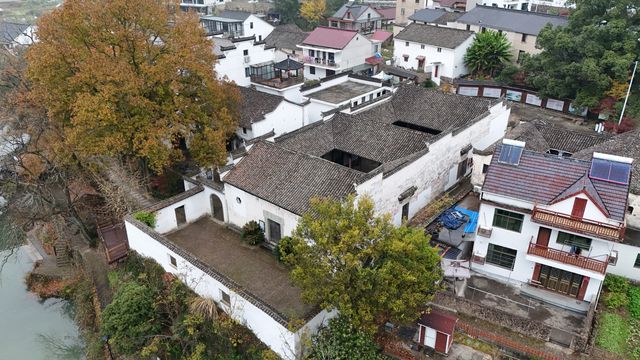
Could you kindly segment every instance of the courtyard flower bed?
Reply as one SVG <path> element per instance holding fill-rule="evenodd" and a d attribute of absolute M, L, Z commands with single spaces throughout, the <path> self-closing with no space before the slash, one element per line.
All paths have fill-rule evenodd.
<path fill-rule="evenodd" d="M 597 322 L 595 346 L 623 358 L 640 360 L 640 286 L 632 284 L 624 277 L 608 274 L 604 283 L 604 291 L 601 298 L 600 311 Z"/>

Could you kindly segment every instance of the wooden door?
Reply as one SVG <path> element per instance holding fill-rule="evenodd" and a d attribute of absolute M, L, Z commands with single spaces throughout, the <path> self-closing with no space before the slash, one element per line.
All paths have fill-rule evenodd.
<path fill-rule="evenodd" d="M 269 231 L 269 240 L 274 243 L 277 243 L 281 238 L 281 227 L 279 223 L 269 219 L 268 221 Z"/>
<path fill-rule="evenodd" d="M 184 205 L 176 208 L 175 209 L 175 214 L 177 225 L 180 226 L 186 223 L 186 216 L 185 209 Z"/>
<path fill-rule="evenodd" d="M 551 233 L 551 229 L 543 227 L 539 227 L 536 243 L 537 244 L 541 246 L 548 247 L 550 237 Z"/>
<path fill-rule="evenodd" d="M 587 202 L 587 200 L 585 199 L 579 198 L 575 198 L 572 210 L 571 216 L 577 218 L 583 218 Z"/>
<path fill-rule="evenodd" d="M 446 353 L 447 351 L 447 342 L 448 338 L 447 334 L 441 333 L 442 332 L 436 332 L 435 350 L 441 353 Z"/>

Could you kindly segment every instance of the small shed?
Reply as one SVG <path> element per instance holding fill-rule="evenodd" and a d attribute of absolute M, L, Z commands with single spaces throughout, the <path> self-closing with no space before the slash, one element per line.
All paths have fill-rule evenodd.
<path fill-rule="evenodd" d="M 447 354 L 449 351 L 453 342 L 453 335 L 458 318 L 454 316 L 433 309 L 430 313 L 422 315 L 418 322 L 419 328 L 419 334 L 418 339 L 419 345 L 431 348 L 440 353 Z"/>

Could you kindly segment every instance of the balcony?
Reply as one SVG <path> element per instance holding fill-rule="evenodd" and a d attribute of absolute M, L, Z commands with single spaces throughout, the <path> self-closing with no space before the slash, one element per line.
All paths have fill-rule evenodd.
<path fill-rule="evenodd" d="M 625 226 L 621 225 L 613 225 L 576 217 L 535 207 L 532 214 L 532 221 L 542 224 L 562 229 L 613 241 L 622 241 L 624 237 Z"/>
<path fill-rule="evenodd" d="M 307 64 L 330 67 L 331 68 L 338 68 L 339 66 L 335 61 L 334 59 L 327 59 L 315 57 L 307 56 L 304 57 L 304 62 Z"/>
<path fill-rule="evenodd" d="M 551 248 L 534 243 L 530 243 L 528 249 L 527 254 L 537 256 L 565 264 L 574 266 L 600 273 L 604 275 L 608 264 L 608 259 L 605 261 L 598 260 L 591 258 Z"/>

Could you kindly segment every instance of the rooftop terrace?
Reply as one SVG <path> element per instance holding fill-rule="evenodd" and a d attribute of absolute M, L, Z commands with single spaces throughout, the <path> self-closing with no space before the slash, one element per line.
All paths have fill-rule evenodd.
<path fill-rule="evenodd" d="M 165 235 L 168 239 L 217 271 L 232 280 L 277 311 L 288 318 L 306 318 L 310 315 L 314 315 L 315 307 L 302 302 L 300 290 L 292 285 L 289 278 L 289 272 L 285 267 L 278 263 L 275 257 L 268 250 L 258 247 L 249 246 L 243 243 L 237 233 L 221 225 L 206 217 L 190 224 L 185 227 Z"/>
<path fill-rule="evenodd" d="M 380 88 L 376 86 L 359 83 L 352 81 L 349 81 L 309 94 L 308 97 L 318 100 L 334 104 L 338 104 L 375 90 Z"/>

